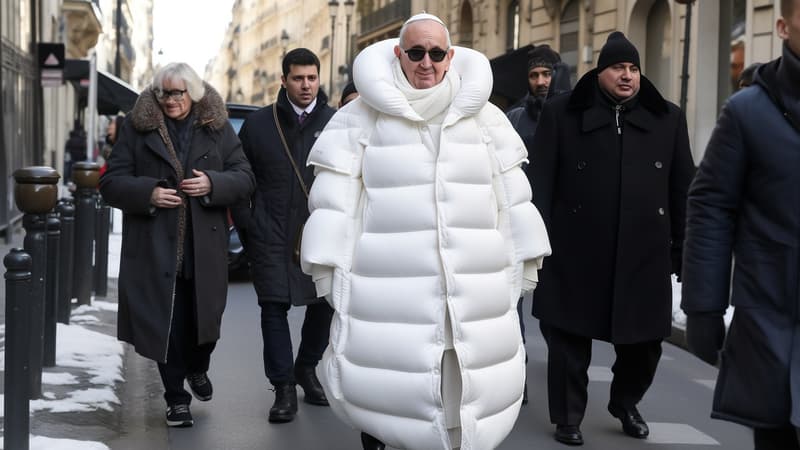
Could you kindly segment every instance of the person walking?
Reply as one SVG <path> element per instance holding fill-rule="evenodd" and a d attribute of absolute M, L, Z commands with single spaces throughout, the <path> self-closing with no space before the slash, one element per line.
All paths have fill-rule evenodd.
<path fill-rule="evenodd" d="M 689 349 L 703 360 L 720 366 L 714 393 L 711 417 L 746 425 L 754 430 L 754 449 L 759 450 L 800 450 L 797 433 L 800 426 L 800 379 L 796 369 L 800 361 L 798 352 L 800 284 L 800 209 L 800 179 L 797 174 L 800 140 L 800 0 L 782 0 L 776 28 L 778 37 L 783 40 L 782 57 L 758 67 L 753 85 L 733 95 L 724 106 L 689 191 L 681 307 L 687 316 L 686 336 Z M 723 316 L 730 303 L 735 308 L 727 335 Z"/>
<path fill-rule="evenodd" d="M 156 362 L 165 390 L 167 425 L 181 427 L 194 425 L 189 407 L 192 395 L 184 389 L 184 378 L 197 400 L 208 401 L 214 392 L 208 374 L 211 354 L 220 335 L 220 325 L 227 298 L 227 263 L 226 208 L 248 197 L 254 188 L 254 178 L 236 135 L 228 121 L 224 102 L 216 90 L 206 83 L 185 63 L 170 63 L 157 72 L 150 87 L 143 91 L 120 131 L 99 186 L 103 198 L 111 206 L 123 210 L 123 226 L 118 290 L 119 296 L 118 338 L 133 345 L 137 353 Z"/>
<path fill-rule="evenodd" d="M 522 105 L 511 109 L 507 114 L 508 118 L 515 130 L 523 140 L 529 156 L 532 152 L 531 145 L 542 108 L 546 99 L 569 90 L 569 74 L 568 67 L 561 62 L 560 55 L 545 44 L 533 48 L 528 53 L 528 76 L 529 92 L 522 101 Z M 526 343 L 523 304 L 523 298 L 520 297 L 517 304 L 517 309 L 523 343 Z M 524 388 L 524 393 L 522 402 L 523 406 L 528 403 L 527 383 Z M 526 354 L 526 364 L 528 359 Z"/>
<path fill-rule="evenodd" d="M 661 341 L 671 333 L 671 273 L 680 273 L 681 247 L 683 243 L 686 195 L 694 170 L 684 112 L 663 98 L 648 79 L 641 75 L 638 51 L 621 32 L 612 32 L 602 48 L 595 68 L 583 76 L 570 94 L 553 98 L 545 104 L 534 139 L 528 172 L 532 177 L 533 201 L 542 213 L 554 252 L 542 270 L 533 308 L 548 347 L 548 396 L 550 419 L 556 426 L 555 439 L 564 444 L 581 445 L 584 441 L 580 428 L 587 402 L 587 388 L 593 338 L 612 343 L 616 352 L 608 411 L 621 422 L 624 433 L 636 438 L 646 438 L 650 430 L 636 407 L 652 382 L 661 353 Z"/>
<path fill-rule="evenodd" d="M 333 410 L 341 419 L 361 432 L 363 449 L 469 449 L 495 449 L 512 429 L 521 405 L 525 375 L 524 354 L 515 306 L 521 290 L 533 290 L 543 258 L 551 252 L 541 216 L 530 202 L 530 187 L 520 166 L 526 159 L 525 147 L 502 112 L 488 101 L 492 83 L 489 61 L 480 53 L 463 47 L 453 48 L 446 26 L 438 17 L 422 13 L 409 18 L 401 28 L 399 39 L 381 41 L 361 51 L 354 64 L 354 79 L 361 97 L 335 114 L 313 148 L 308 161 L 318 174 L 309 199 L 311 215 L 304 229 L 301 253 L 302 269 L 314 279 L 318 295 L 324 296 L 336 311 L 320 373 Z"/>
<path fill-rule="evenodd" d="M 243 124 L 239 134 L 245 153 L 252 164 L 256 179 L 256 189 L 244 244 L 260 309 L 265 374 L 275 390 L 275 400 L 269 412 L 268 421 L 274 423 L 292 422 L 297 411 L 296 383 L 303 387 L 305 403 L 326 406 L 329 402 L 315 372 L 316 367 L 328 342 L 330 322 L 333 312 L 329 305 L 316 295 L 312 280 L 301 271 L 299 264 L 299 243 L 302 225 L 308 217 L 308 190 L 314 179 L 313 169 L 305 166 L 310 148 L 335 111 L 327 105 L 328 98 L 320 88 L 319 70 L 320 62 L 314 53 L 304 48 L 297 48 L 287 53 L 282 62 L 282 84 L 276 102 L 250 114 Z M 293 350 L 287 314 L 292 305 L 306 307 L 297 359 L 293 361 Z"/>

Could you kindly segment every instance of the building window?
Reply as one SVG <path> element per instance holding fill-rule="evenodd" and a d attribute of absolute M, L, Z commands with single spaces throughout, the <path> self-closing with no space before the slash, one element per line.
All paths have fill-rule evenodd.
<path fill-rule="evenodd" d="M 562 13 L 560 23 L 560 43 L 559 50 L 562 61 L 569 66 L 570 74 L 570 83 L 574 86 L 577 80 L 577 68 L 579 59 L 578 42 L 579 20 L 579 0 L 570 0 L 566 5 Z"/>
<path fill-rule="evenodd" d="M 469 0 L 464 0 L 462 5 L 459 26 L 459 45 L 471 48 L 473 40 L 473 19 L 472 8 Z"/>
<path fill-rule="evenodd" d="M 513 50 L 519 47 L 520 10 L 519 0 L 510 0 L 507 11 L 506 29 L 507 33 L 506 40 L 506 46 L 507 50 Z"/>

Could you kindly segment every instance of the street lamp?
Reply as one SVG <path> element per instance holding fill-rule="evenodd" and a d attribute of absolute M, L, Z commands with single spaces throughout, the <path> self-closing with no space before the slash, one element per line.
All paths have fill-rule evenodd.
<path fill-rule="evenodd" d="M 681 110 L 685 112 L 686 108 L 687 100 L 688 81 L 689 75 L 688 64 L 690 48 L 691 27 L 692 9 L 692 5 L 695 0 L 675 0 L 676 3 L 686 5 L 685 23 L 684 28 L 683 58 L 681 78 L 680 105 Z"/>
<path fill-rule="evenodd" d="M 280 36 L 280 40 L 282 48 L 282 55 L 281 59 L 283 59 L 284 58 L 286 54 L 286 50 L 290 39 L 288 34 L 286 30 L 284 29 L 283 29 Z"/>
<path fill-rule="evenodd" d="M 335 31 L 335 26 L 336 18 L 338 11 L 339 4 L 338 0 L 330 0 L 328 3 L 329 8 L 329 12 L 331 19 L 331 28 L 330 51 L 330 65 L 329 78 L 328 95 L 331 96 L 333 95 L 333 81 L 334 53 Z"/>
<path fill-rule="evenodd" d="M 346 63 L 349 67 L 350 64 L 351 50 L 350 36 L 351 38 L 350 29 L 350 25 L 351 17 L 354 11 L 355 4 L 355 0 L 345 0 L 344 4 L 346 16 L 346 44 L 345 55 Z"/>

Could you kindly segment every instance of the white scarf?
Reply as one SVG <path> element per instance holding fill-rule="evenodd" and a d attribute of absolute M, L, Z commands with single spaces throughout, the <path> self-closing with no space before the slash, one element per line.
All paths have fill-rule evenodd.
<path fill-rule="evenodd" d="M 433 119 L 446 111 L 452 103 L 461 86 L 461 80 L 457 73 L 453 70 L 452 66 L 440 83 L 430 88 L 420 89 L 414 88 L 409 82 L 404 73 L 400 64 L 399 59 L 395 58 L 392 63 L 392 68 L 395 85 L 405 97 L 412 109 L 426 121 Z"/>

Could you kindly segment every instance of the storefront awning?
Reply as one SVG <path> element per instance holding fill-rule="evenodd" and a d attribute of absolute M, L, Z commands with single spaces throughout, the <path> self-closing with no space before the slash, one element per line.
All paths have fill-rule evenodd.
<path fill-rule="evenodd" d="M 130 84 L 102 70 L 98 70 L 97 112 L 102 115 L 114 115 L 120 112 L 127 113 L 132 109 L 139 94 Z M 81 60 L 67 59 L 64 70 L 64 80 L 72 82 L 78 92 L 80 105 L 85 105 L 88 95 L 89 73 L 89 60 Z"/>

